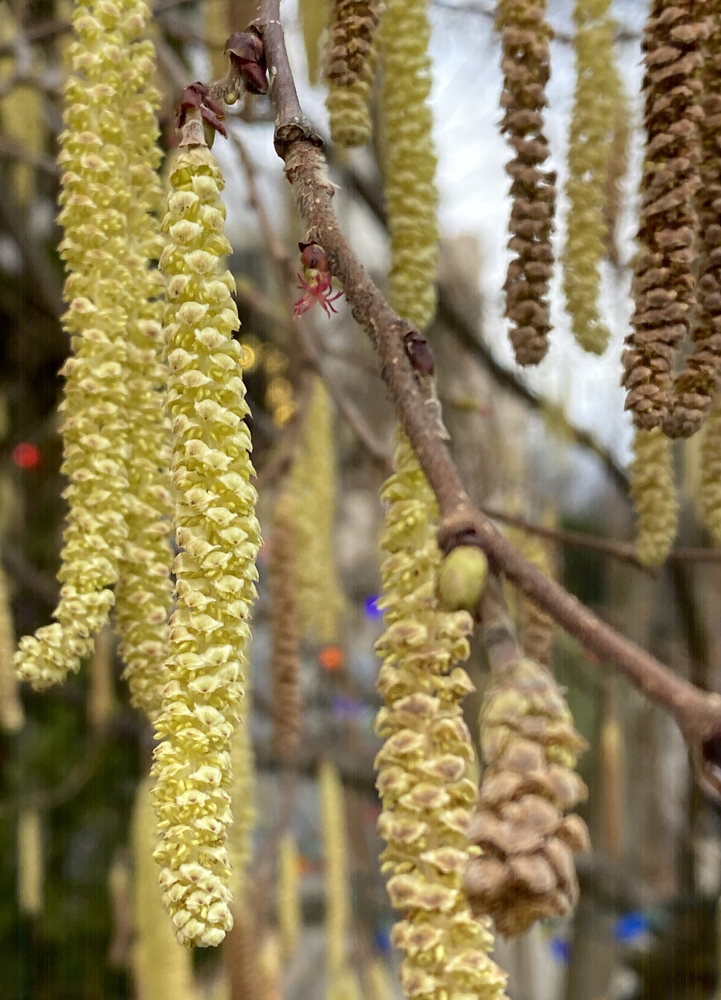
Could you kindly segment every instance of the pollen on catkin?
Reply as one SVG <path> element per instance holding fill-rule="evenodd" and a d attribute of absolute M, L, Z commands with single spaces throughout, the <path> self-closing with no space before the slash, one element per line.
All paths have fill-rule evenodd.
<path fill-rule="evenodd" d="M 321 644 L 333 643 L 338 639 L 340 622 L 345 603 L 336 567 L 335 552 L 335 521 L 337 482 L 333 429 L 333 406 L 326 387 L 320 378 L 315 378 L 310 403 L 305 420 L 301 442 L 293 464 L 290 487 L 295 508 L 294 515 L 295 530 L 294 543 L 295 551 L 303 554 L 302 558 L 295 560 L 296 597 L 301 633 L 304 638 L 313 638 Z"/>
<path fill-rule="evenodd" d="M 483 1000 L 501 1000 L 507 977 L 488 956 L 493 941 L 488 922 L 473 918 L 462 890 L 462 875 L 469 859 L 468 832 L 478 789 L 466 774 L 474 755 L 470 734 L 462 716 L 460 700 L 474 688 L 464 670 L 455 663 L 468 657 L 473 622 L 467 611 L 445 612 L 438 609 L 434 577 L 442 558 L 435 539 L 437 512 L 434 498 L 407 439 L 400 433 L 394 459 L 396 472 L 386 482 L 381 496 L 389 504 L 380 544 L 385 558 L 381 567 L 386 630 L 375 647 L 383 659 L 376 685 L 385 702 L 377 717 L 376 732 L 386 740 L 376 759 L 377 785 L 383 806 L 377 829 L 388 845 L 381 856 L 382 871 L 391 875 L 387 886 L 392 905 L 404 914 L 391 933 L 394 945 L 404 953 L 401 978 L 406 996 L 442 1000 L 472 995 Z"/>
<path fill-rule="evenodd" d="M 698 497 L 698 508 L 701 521 L 709 532 L 715 546 L 721 546 L 721 397 L 717 396 L 704 426 L 701 448 L 701 480 Z"/>
<path fill-rule="evenodd" d="M 172 418 L 176 538 L 181 550 L 174 563 L 177 605 L 170 622 L 170 650 L 161 712 L 156 723 L 157 737 L 164 738 L 155 751 L 153 796 L 158 820 L 159 842 L 154 855 L 161 868 L 160 883 L 179 940 L 186 945 L 212 946 L 220 943 L 231 926 L 227 832 L 230 823 L 231 741 L 242 699 L 251 606 L 256 596 L 256 557 L 261 541 L 255 510 L 257 495 L 252 485 L 251 440 L 244 418 L 249 414 L 240 365 L 242 350 L 231 334 L 240 326 L 232 293 L 235 284 L 229 271 L 220 272 L 221 259 L 232 250 L 224 235 L 225 210 L 220 193 L 225 183 L 214 155 L 203 145 L 185 146 L 170 171 L 171 191 L 163 228 L 170 238 L 159 263 L 168 283 L 164 331 L 170 375 L 167 404 Z"/>
<path fill-rule="evenodd" d="M 390 298 L 394 308 L 421 330 L 428 325 L 435 311 L 436 299 L 435 287 L 438 258 L 437 190 L 435 180 L 437 160 L 432 137 L 433 115 L 429 102 L 432 78 L 429 52 L 430 28 L 426 0 L 386 0 L 379 30 L 383 64 L 383 85 L 382 105 L 386 151 L 385 178 L 389 228 L 391 236 Z"/>
<path fill-rule="evenodd" d="M 646 431 L 663 423 L 668 414 L 673 358 L 680 343 L 687 337 L 695 298 L 696 279 L 693 272 L 697 224 L 694 197 L 700 185 L 699 164 L 701 153 L 699 122 L 703 116 L 700 100 L 702 85 L 700 74 L 703 57 L 699 43 L 706 37 L 707 23 L 703 4 L 690 0 L 676 0 L 671 6 L 663 0 L 653 0 L 643 37 L 645 71 L 644 85 L 647 140 L 643 170 L 638 252 L 633 283 L 635 309 L 622 358 L 624 369 L 622 384 L 627 389 L 626 408 L 632 412 L 635 426 Z"/>
<path fill-rule="evenodd" d="M 272 643 L 270 668 L 272 683 L 272 709 L 273 721 L 272 746 L 275 754 L 283 761 L 289 761 L 298 747 L 301 719 L 300 670 L 300 626 L 296 601 L 295 518 L 295 502 L 291 493 L 286 491 L 279 496 L 275 506 L 269 568 L 271 600 L 270 618 Z"/>
<path fill-rule="evenodd" d="M 649 431 L 637 429 L 634 438 L 634 458 L 630 467 L 630 491 L 637 517 L 636 532 L 636 551 L 642 564 L 648 566 L 661 565 L 665 560 L 676 536 L 679 505 L 676 494 L 673 465 L 672 444 L 659 427 Z"/>
<path fill-rule="evenodd" d="M 550 42 L 553 33 L 546 20 L 546 0 L 498 0 L 496 22 L 501 32 L 504 85 L 500 104 L 505 110 L 500 127 L 515 155 L 505 169 L 512 179 L 510 191 L 512 202 L 509 249 L 515 254 L 509 265 L 505 284 L 506 314 L 511 323 L 510 336 L 517 363 L 524 366 L 539 364 L 549 347 L 548 336 L 551 328 L 548 293 L 554 258 L 551 242 L 556 204 L 555 172 L 541 170 L 550 152 L 544 133 L 543 109 L 548 105 L 545 89 L 550 76 Z"/>
<path fill-rule="evenodd" d="M 614 23 L 611 13 L 611 0 L 576 0 L 574 9 L 576 68 L 575 100 L 570 129 L 566 191 L 568 202 L 566 243 L 561 258 L 563 270 L 563 287 L 573 334 L 578 344 L 588 352 L 602 355 L 608 344 L 611 333 L 601 317 L 599 308 L 600 264 L 606 252 L 606 222 L 603 204 L 614 120 Z"/>
<path fill-rule="evenodd" d="M 21 640 L 15 662 L 20 676 L 39 691 L 63 680 L 68 671 L 78 671 L 81 659 L 92 652 L 94 635 L 108 619 L 128 531 L 126 517 L 129 501 L 128 462 L 130 458 L 128 409 L 133 371 L 128 361 L 133 349 L 126 338 L 144 308 L 138 301 L 138 276 L 147 272 L 146 258 L 138 259 L 156 240 L 137 239 L 132 230 L 146 203 L 136 203 L 137 187 L 131 181 L 134 148 L 144 156 L 157 136 L 154 116 L 147 114 L 146 97 L 154 69 L 151 44 L 139 38 L 150 12 L 138 0 L 93 0 L 77 7 L 73 19 L 75 38 L 65 52 L 72 71 L 64 89 L 66 130 L 61 134 L 62 210 L 59 218 L 66 235 L 59 248 L 68 270 L 64 293 L 69 308 L 62 319 L 74 351 L 62 370 L 66 378 L 63 414 L 64 473 L 71 481 L 64 494 L 70 505 L 60 568 L 61 600 L 54 614 L 58 621 Z M 152 172 L 152 161 L 134 164 L 137 173 Z"/>
<path fill-rule="evenodd" d="M 664 424 L 664 431 L 672 437 L 689 437 L 701 427 L 721 381 L 721 226 L 719 222 L 719 200 L 721 196 L 721 161 L 719 157 L 719 146 L 721 142 L 721 8 L 715 0 L 710 6 L 709 35 L 702 49 L 703 57 L 701 72 L 701 106 L 703 113 L 700 123 L 701 155 L 699 174 L 701 182 L 696 198 L 698 217 L 697 306 L 692 325 L 693 349 L 685 361 L 684 368 L 674 379 L 669 415 Z"/>

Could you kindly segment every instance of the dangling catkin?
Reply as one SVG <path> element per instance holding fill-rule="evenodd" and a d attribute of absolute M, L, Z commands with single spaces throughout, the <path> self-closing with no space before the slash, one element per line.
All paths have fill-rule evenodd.
<path fill-rule="evenodd" d="M 209 52 L 213 80 L 218 80 L 226 75 L 228 68 L 228 60 L 223 50 L 226 41 L 233 30 L 230 26 L 228 5 L 228 0 L 204 0 L 203 4 L 204 16 L 204 29 L 205 39 Z"/>
<path fill-rule="evenodd" d="M 364 145 L 370 137 L 371 124 L 368 102 L 374 74 L 373 36 L 379 19 L 377 0 L 331 0 L 328 51 L 326 61 L 326 76 L 329 88 L 326 102 L 329 113 L 332 140 L 346 147 Z"/>
<path fill-rule="evenodd" d="M 90 685 L 87 708 L 90 727 L 95 733 L 101 733 L 115 712 L 115 702 L 113 668 L 114 655 L 112 633 L 107 625 L 100 632 L 96 638 L 95 647 L 90 667 Z"/>
<path fill-rule="evenodd" d="M 346 938 L 349 927 L 349 890 L 347 866 L 345 810 L 343 788 L 337 769 L 330 761 L 323 761 L 320 767 L 319 777 L 322 819 L 322 834 L 325 863 L 326 993 L 328 1000 L 338 1000 L 343 981 L 347 975 Z"/>
<path fill-rule="evenodd" d="M 305 420 L 301 444 L 295 458 L 291 475 L 291 491 L 295 507 L 294 514 L 295 528 L 294 549 L 303 556 L 295 561 L 296 597 L 302 637 L 315 638 L 321 644 L 336 642 L 339 632 L 339 620 L 345 605 L 335 563 L 335 521 L 337 477 L 334 449 L 332 402 L 323 382 L 318 377 L 314 383 L 310 404 Z"/>
<path fill-rule="evenodd" d="M 611 0 L 576 0 L 574 10 L 576 66 L 577 77 L 574 109 L 571 123 L 568 157 L 569 176 L 565 186 L 568 203 L 566 244 L 562 255 L 563 285 L 573 335 L 582 348 L 590 353 L 603 354 L 611 335 L 599 313 L 600 265 L 605 253 L 606 224 L 603 204 L 609 160 L 610 142 L 613 133 L 615 76 L 613 36 L 615 27 L 611 12 Z"/>
<path fill-rule="evenodd" d="M 155 310 L 141 299 L 150 283 L 146 257 L 157 250 L 157 235 L 144 217 L 149 202 L 141 193 L 152 188 L 153 152 L 157 126 L 148 94 L 155 68 L 151 43 L 139 40 L 149 11 L 140 0 L 93 0 L 77 7 L 73 19 L 75 38 L 66 51 L 72 72 L 65 86 L 65 124 L 59 161 L 63 169 L 60 220 L 66 235 L 59 248 L 69 270 L 64 292 L 69 308 L 63 319 L 74 353 L 62 369 L 66 379 L 63 411 L 64 472 L 71 481 L 64 494 L 70 505 L 60 572 L 61 600 L 54 614 L 58 621 L 21 640 L 15 662 L 20 676 L 39 691 L 61 680 L 92 652 L 94 634 L 103 626 L 115 599 L 111 588 L 117 582 L 128 529 L 129 400 L 135 378 L 143 376 L 146 363 L 153 381 L 154 360 L 133 360 L 132 330 L 148 319 L 146 309 Z M 139 232 L 134 231 L 140 215 L 144 218 Z"/>
<path fill-rule="evenodd" d="M 167 737 L 156 749 L 153 771 L 157 780 L 153 793 L 160 837 L 154 856 L 160 867 L 164 901 L 181 942 L 188 946 L 217 946 L 231 926 L 227 832 L 230 823 L 231 743 L 243 696 L 250 612 L 256 593 L 256 558 L 261 540 L 255 509 L 257 493 L 249 481 L 254 471 L 250 460 L 251 438 L 244 418 L 249 414 L 240 365 L 242 350 L 231 334 L 239 327 L 232 274 L 221 270 L 221 260 L 232 248 L 223 235 L 225 214 L 221 194 L 224 184 L 219 164 L 207 147 L 189 139 L 172 167 L 168 211 L 162 226 L 170 238 L 159 263 L 167 279 L 166 340 L 170 372 L 168 404 L 173 423 L 173 480 L 177 493 L 175 512 L 176 538 L 182 550 L 175 560 L 177 606 L 170 622 L 170 651 L 161 712 L 156 722 L 157 737 Z"/>
<path fill-rule="evenodd" d="M 230 791 L 233 820 L 228 833 L 228 852 L 231 870 L 229 885 L 234 901 L 234 912 L 247 904 L 248 890 L 253 849 L 253 832 L 256 818 L 255 799 L 255 764 L 250 727 L 250 694 L 247 689 L 243 700 L 240 718 L 232 737 L 231 754 L 232 785 Z"/>
<path fill-rule="evenodd" d="M 551 244 L 556 200 L 556 173 L 540 169 L 549 156 L 549 147 L 543 131 L 543 110 L 547 104 L 545 90 L 550 74 L 550 45 L 552 30 L 545 19 L 547 0 L 497 0 L 496 23 L 501 32 L 504 86 L 500 105 L 506 110 L 500 126 L 516 156 L 505 168 L 512 179 L 510 192 L 512 201 L 509 248 L 515 255 L 509 266 L 505 283 L 506 315 L 511 323 L 510 335 L 517 363 L 524 366 L 539 364 L 547 352 L 551 324 L 547 298 L 554 257 Z"/>
<path fill-rule="evenodd" d="M 634 330 L 626 339 L 627 348 L 623 353 L 623 384 L 627 391 L 626 408 L 632 411 L 635 426 L 647 431 L 663 423 L 668 414 L 672 364 L 677 348 L 688 334 L 696 282 L 691 265 L 694 259 L 697 222 L 693 199 L 700 185 L 699 164 L 701 153 L 699 122 L 704 115 L 700 104 L 702 52 L 699 45 L 707 33 L 704 5 L 691 0 L 653 0 L 643 37 L 645 72 L 644 83 L 647 141 L 642 183 L 642 202 L 639 235 L 640 244 L 634 276 L 635 309 L 631 322 Z"/>
<path fill-rule="evenodd" d="M 300 628 L 295 594 L 296 588 L 296 562 L 294 558 L 294 526 L 295 504 L 293 497 L 289 492 L 283 492 L 277 500 L 274 515 L 269 571 L 271 598 L 270 616 L 272 641 L 271 662 L 273 725 L 272 744 L 274 751 L 281 760 L 289 761 L 296 750 L 299 742 L 301 716 L 300 689 Z"/>
<path fill-rule="evenodd" d="M 700 124 L 701 149 L 700 178 L 701 182 L 696 199 L 698 214 L 699 238 L 697 271 L 698 279 L 698 295 L 693 327 L 694 348 L 685 362 L 684 369 L 674 380 L 670 414 L 664 426 L 665 432 L 674 437 L 689 437 L 698 430 L 711 406 L 721 378 L 721 226 L 719 222 L 719 200 L 721 196 L 721 161 L 719 157 L 719 145 L 721 141 L 721 6 L 717 0 L 709 4 L 709 37 L 701 50 L 703 54 L 701 104 L 703 115 Z"/>
<path fill-rule="evenodd" d="M 43 858 L 41 816 L 37 809 L 30 808 L 19 811 L 17 827 L 17 845 L 18 879 L 17 884 L 18 902 L 21 912 L 33 917 L 39 916 L 43 908 L 44 863 Z"/>
<path fill-rule="evenodd" d="M 717 396 L 704 426 L 701 450 L 701 482 L 698 497 L 698 507 L 701 520 L 711 536 L 714 545 L 721 546 L 721 396 Z"/>
<path fill-rule="evenodd" d="M 637 517 L 636 532 L 636 549 L 640 562 L 646 566 L 655 566 L 664 563 L 675 538 L 677 528 L 678 508 L 674 478 L 672 444 L 658 427 L 650 431 L 637 429 L 634 438 L 634 458 L 630 467 L 630 491 Z"/>
<path fill-rule="evenodd" d="M 277 886 L 277 906 L 281 948 L 284 962 L 288 963 L 296 952 L 302 930 L 302 914 L 299 887 L 299 859 L 294 838 L 291 834 L 285 834 L 281 840 L 279 848 L 279 870 Z"/>
<path fill-rule="evenodd" d="M 435 286 L 438 254 L 437 193 L 435 178 L 437 161 L 432 138 L 433 116 L 429 101 L 431 90 L 431 66 L 429 53 L 430 29 L 426 0 L 387 0 L 379 30 L 383 60 L 384 82 L 382 103 L 387 154 L 386 171 L 386 196 L 391 243 L 390 296 L 393 307 L 420 330 L 428 325 L 435 311 Z"/>
<path fill-rule="evenodd" d="M 524 596 L 520 595 L 520 641 L 524 651 L 528 657 L 548 666 L 550 662 L 553 637 L 555 626 L 552 618 Z M 557 576 L 551 545 L 548 541 L 524 532 L 514 533 L 514 542 L 525 557 L 545 575 L 553 579 Z M 544 522 L 548 522 L 549 518 L 544 517 Z"/>
<path fill-rule="evenodd" d="M 506 976 L 487 955 L 494 942 L 487 922 L 478 922 L 472 917 L 460 884 L 469 856 L 468 835 L 477 789 L 466 773 L 473 756 L 472 740 L 461 714 L 460 700 L 474 688 L 463 668 L 453 664 L 468 657 L 472 620 L 468 612 L 441 612 L 437 605 L 435 575 L 442 558 L 435 539 L 437 511 L 434 498 L 407 439 L 399 432 L 394 461 L 397 472 L 386 481 L 381 497 L 389 503 L 381 543 L 384 559 L 381 569 L 386 630 L 375 647 L 383 659 L 376 685 L 385 702 L 377 717 L 376 732 L 386 740 L 376 759 L 378 788 L 383 806 L 377 829 L 388 845 L 381 857 L 383 871 L 391 875 L 387 886 L 392 905 L 404 914 L 392 931 L 392 943 L 404 953 L 401 977 L 406 996 L 441 1000 L 456 996 L 476 996 L 488 1000 L 503 998 Z"/>
<path fill-rule="evenodd" d="M 329 15 L 328 0 L 299 0 L 298 10 L 302 28 L 304 41 L 309 81 L 313 84 L 317 83 L 320 77 L 321 59 L 321 40 L 327 25 Z"/>
<path fill-rule="evenodd" d="M 150 781 L 146 778 L 138 786 L 132 822 L 132 840 L 134 875 L 135 940 L 132 951 L 132 961 L 137 1000 L 159 1000 L 165 998 L 176 1000 L 194 1000 L 196 993 L 193 983 L 192 960 L 188 951 L 179 945 L 164 911 L 157 881 L 157 870 L 152 857 L 155 831 L 155 819 L 152 806 Z"/>
<path fill-rule="evenodd" d="M 15 636 L 8 583 L 4 570 L 0 566 L 0 727 L 7 732 L 17 732 L 23 727 L 24 721 L 23 707 L 18 688 L 17 677 L 13 660 L 15 648 Z"/>
<path fill-rule="evenodd" d="M 346 148 L 352 148 L 366 145 L 370 139 L 372 128 L 369 106 L 369 96 L 373 81 L 376 60 L 372 53 L 370 58 L 365 62 L 353 82 L 347 85 L 341 85 L 333 81 L 329 82 L 326 100 L 331 136 L 334 143 Z"/>
<path fill-rule="evenodd" d="M 619 267 L 621 263 L 617 241 L 617 233 L 623 205 L 623 196 L 622 185 L 628 171 L 630 142 L 633 130 L 632 113 L 625 86 L 616 66 L 614 64 L 612 85 L 613 107 L 613 128 L 606 171 L 606 183 L 603 203 L 608 257 L 613 267 Z"/>
<path fill-rule="evenodd" d="M 39 88 L 31 85 L 19 84 L 0 100 L 0 122 L 3 134 L 13 141 L 32 158 L 43 152 L 46 134 L 43 94 Z M 36 169 L 31 163 L 19 161 L 11 167 L 12 184 L 17 201 L 22 206 L 30 206 L 35 194 Z M 0 7 L 0 42 L 10 42 L 16 40 L 19 27 L 9 5 L 2 3 Z M 31 61 L 36 72 L 42 72 L 45 68 L 41 50 L 37 46 L 31 47 L 27 39 L 22 39 L 18 50 L 20 57 Z M 5 81 L 11 79 L 18 68 L 17 59 L 15 55 L 0 58 L 0 80 Z"/>

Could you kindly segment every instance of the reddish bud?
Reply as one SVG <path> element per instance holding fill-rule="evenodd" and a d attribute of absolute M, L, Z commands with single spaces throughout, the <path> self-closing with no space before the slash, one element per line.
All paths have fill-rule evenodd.
<path fill-rule="evenodd" d="M 312 241 L 307 243 L 299 243 L 298 245 L 301 252 L 301 262 L 304 268 L 324 272 L 329 272 L 329 267 L 328 260 L 322 248 L 316 242 Z"/>
<path fill-rule="evenodd" d="M 433 354 L 426 340 L 417 331 L 410 331 L 404 337 L 404 349 L 413 368 L 421 374 L 427 376 L 432 376 L 435 368 Z"/>
<path fill-rule="evenodd" d="M 254 94 L 266 94 L 268 90 L 264 45 L 262 40 L 258 34 L 251 30 L 244 32 L 235 32 L 227 40 L 224 51 L 228 54 L 233 64 L 241 75 L 247 91 Z"/>

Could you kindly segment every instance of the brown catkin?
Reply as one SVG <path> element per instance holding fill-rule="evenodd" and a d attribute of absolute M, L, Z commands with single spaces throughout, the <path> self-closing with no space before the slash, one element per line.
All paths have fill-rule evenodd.
<path fill-rule="evenodd" d="M 710 408 L 721 379 L 721 226 L 718 219 L 721 206 L 721 160 L 718 155 L 721 142 L 721 5 L 718 0 L 710 2 L 709 36 L 706 41 L 701 76 L 702 90 L 701 105 L 704 113 L 700 125 L 701 149 L 700 177 L 701 182 L 696 201 L 699 229 L 698 285 L 697 306 L 693 331 L 694 349 L 687 359 L 684 370 L 675 378 L 669 416 L 664 425 L 665 432 L 673 437 L 689 437 L 699 429 Z"/>
<path fill-rule="evenodd" d="M 721 546 L 721 398 L 717 395 L 704 428 L 701 449 L 701 481 L 698 496 L 698 506 L 700 518 L 712 537 L 714 545 Z"/>
<path fill-rule="evenodd" d="M 637 429 L 634 440 L 634 458 L 630 468 L 630 491 L 637 517 L 636 536 L 636 548 L 639 559 L 643 565 L 650 566 L 660 565 L 664 562 L 673 543 L 677 531 L 678 501 L 676 495 L 673 466 L 672 444 L 658 427 L 649 431 Z"/>
<path fill-rule="evenodd" d="M 524 932 L 535 920 L 568 916 L 579 894 L 572 854 L 589 849 L 588 830 L 577 815 L 562 815 L 586 795 L 586 786 L 574 770 L 578 754 L 586 744 L 575 728 L 563 695 L 548 669 L 530 659 L 522 657 L 495 669 L 484 696 L 481 712 L 481 748 L 486 766 L 480 789 L 479 806 L 469 836 L 482 850 L 482 856 L 471 859 L 466 869 L 465 888 L 474 913 L 493 917 L 497 930 L 506 937 Z"/>
<path fill-rule="evenodd" d="M 506 314 L 511 324 L 510 335 L 517 363 L 524 366 L 538 364 L 547 352 L 551 323 L 547 298 L 554 257 L 551 244 L 556 200 L 555 172 L 540 169 L 549 156 L 549 147 L 543 131 L 543 110 L 547 103 L 545 88 L 550 75 L 550 42 L 552 30 L 545 20 L 546 0 L 499 0 L 497 8 L 497 24 L 502 34 L 502 69 L 505 82 L 500 104 L 505 110 L 501 126 L 515 155 L 506 168 L 512 179 L 510 192 L 512 200 L 509 247 L 514 253 L 505 281 Z"/>
<path fill-rule="evenodd" d="M 329 46 L 327 61 L 326 76 L 329 81 L 341 87 L 350 87 L 357 81 L 361 72 L 371 55 L 374 32 L 379 20 L 379 7 L 378 0 L 332 0 Z"/>
<path fill-rule="evenodd" d="M 289 760 L 298 747 L 301 716 L 300 685 L 300 632 L 295 592 L 294 545 L 294 498 L 287 492 L 281 494 L 276 504 L 270 557 L 271 625 L 272 640 L 271 659 L 271 672 L 273 691 L 273 726 L 272 743 L 274 751 L 281 760 Z"/>
<path fill-rule="evenodd" d="M 636 427 L 647 430 L 662 424 L 668 415 L 673 358 L 679 344 L 688 335 L 691 312 L 695 303 L 695 278 L 691 266 L 694 259 L 697 218 L 692 202 L 700 185 L 699 164 L 701 153 L 699 122 L 704 114 L 700 103 L 702 54 L 698 44 L 706 37 L 705 3 L 691 0 L 654 0 L 644 33 L 646 151 L 642 184 L 642 202 L 639 235 L 640 246 L 634 274 L 635 310 L 632 319 L 633 332 L 626 338 L 627 349 L 623 353 L 623 385 L 627 390 L 626 409 L 631 410 Z M 667 430 L 677 431 L 672 420 Z"/>

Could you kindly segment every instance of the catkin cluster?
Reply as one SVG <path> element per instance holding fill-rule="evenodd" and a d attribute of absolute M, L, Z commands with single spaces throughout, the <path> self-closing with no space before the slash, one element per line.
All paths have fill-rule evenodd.
<path fill-rule="evenodd" d="M 599 312 L 600 264 L 605 254 L 607 230 L 604 209 L 604 198 L 614 120 L 614 90 L 617 85 L 613 41 L 614 27 L 610 0 L 576 0 L 574 11 L 576 66 L 577 76 L 574 107 L 569 138 L 567 196 L 569 204 L 567 219 L 568 234 L 562 257 L 564 291 L 573 334 L 580 346 L 590 353 L 603 354 L 611 335 Z"/>
<path fill-rule="evenodd" d="M 496 670 L 485 693 L 481 713 L 481 746 L 486 767 L 481 784 L 479 808 L 471 829 L 471 839 L 482 848 L 483 853 L 469 862 L 464 883 L 474 912 L 492 917 L 499 932 L 508 937 L 524 932 L 535 920 L 569 915 L 579 893 L 572 854 L 589 849 L 587 827 L 577 815 L 563 817 L 563 813 L 587 795 L 585 785 L 573 769 L 585 742 L 575 729 L 566 702 L 548 669 L 523 657 L 506 665 L 501 671 Z"/>
<path fill-rule="evenodd" d="M 627 349 L 623 353 L 623 384 L 627 390 L 626 409 L 631 410 L 636 427 L 647 430 L 662 424 L 669 413 L 672 363 L 677 347 L 688 334 L 696 282 L 691 265 L 694 259 L 697 219 L 693 201 L 700 184 L 699 165 L 701 152 L 699 126 L 703 113 L 700 103 L 702 52 L 699 46 L 708 31 L 702 3 L 691 0 L 654 0 L 644 34 L 646 150 L 642 185 L 643 195 L 639 234 L 640 245 L 634 276 L 635 310 L 632 319 L 633 332 L 626 338 Z M 676 435 L 682 426 L 672 419 L 666 429 Z"/>
<path fill-rule="evenodd" d="M 429 102 L 431 87 L 431 67 L 429 54 L 430 28 L 426 0 L 387 0 L 380 28 L 384 73 L 384 83 L 382 103 L 387 154 L 386 171 L 386 195 L 391 242 L 390 295 L 393 307 L 421 330 L 427 326 L 435 313 L 438 230 L 436 214 L 438 198 L 435 182 L 436 160 L 432 138 L 433 118 Z"/>
<path fill-rule="evenodd" d="M 677 529 L 678 505 L 674 481 L 672 444 L 658 427 L 650 431 L 636 430 L 634 441 L 634 458 L 630 467 L 630 491 L 637 517 L 636 534 L 636 548 L 639 559 L 645 566 L 654 566 L 663 563 L 673 543 Z"/>
<path fill-rule="evenodd" d="M 299 743 L 301 716 L 300 683 L 300 629 L 295 593 L 296 564 L 294 557 L 294 543 L 295 503 L 291 494 L 286 492 L 280 495 L 275 508 L 270 560 L 271 622 L 272 643 L 271 660 L 273 719 L 272 745 L 275 753 L 283 760 L 290 760 Z"/>
<path fill-rule="evenodd" d="M 58 621 L 21 640 L 16 662 L 20 677 L 40 690 L 63 680 L 68 671 L 78 671 L 81 659 L 92 652 L 93 636 L 104 624 L 114 601 L 113 591 L 128 542 L 130 435 L 139 429 L 128 417 L 131 392 L 155 396 L 162 377 L 154 358 L 134 352 L 149 322 L 149 342 L 157 342 L 156 308 L 139 300 L 153 283 L 147 272 L 147 257 L 158 253 L 157 233 L 148 221 L 137 231 L 138 218 L 155 202 L 155 181 L 150 179 L 157 156 L 153 149 L 157 133 L 150 82 L 154 73 L 153 44 L 139 40 L 150 12 L 140 0 L 93 0 L 77 7 L 73 19 L 75 38 L 65 52 L 72 71 L 65 87 L 65 125 L 59 162 L 63 170 L 60 220 L 66 235 L 59 248 L 69 270 L 64 292 L 69 308 L 62 319 L 74 352 L 64 366 L 65 398 L 62 404 L 64 455 L 63 472 L 71 481 L 64 494 L 70 505 L 60 572 L 61 600 L 54 614 Z M 136 379 L 147 380 L 147 386 L 133 385 Z"/>
<path fill-rule="evenodd" d="M 701 106 L 704 114 L 700 124 L 701 148 L 700 178 L 701 182 L 696 201 L 699 228 L 697 305 L 692 333 L 695 344 L 683 370 L 674 381 L 671 412 L 663 428 L 673 437 L 688 437 L 698 430 L 710 408 L 721 378 L 721 226 L 718 219 L 721 206 L 721 161 L 719 154 L 721 139 L 721 14 L 716 3 L 709 25 L 709 33 L 703 51 Z"/>
<path fill-rule="evenodd" d="M 508 269 L 505 285 L 506 315 L 511 323 L 510 335 L 517 363 L 525 366 L 538 364 L 546 354 L 551 323 L 547 298 L 554 257 L 551 242 L 556 202 L 555 173 L 541 169 L 549 155 L 549 147 L 543 131 L 543 110 L 547 104 L 545 89 L 550 75 L 550 42 L 552 30 L 545 20 L 546 0 L 498 0 L 497 25 L 501 31 L 504 86 L 500 103 L 505 110 L 501 126 L 515 155 L 506 168 L 512 179 L 510 192 L 512 200 L 509 248 L 514 255 Z"/>
<path fill-rule="evenodd" d="M 242 697 L 251 606 L 255 598 L 256 556 L 261 540 L 255 512 L 256 492 L 249 480 L 253 470 L 250 459 L 251 441 L 245 418 L 248 413 L 240 367 L 241 347 L 231 336 L 239 324 L 232 293 L 235 284 L 229 271 L 221 271 L 221 260 L 232 249 L 223 235 L 225 212 L 220 193 L 224 185 L 219 165 L 206 146 L 192 144 L 182 150 L 170 173 L 171 191 L 163 227 L 169 238 L 160 263 L 167 280 L 166 343 L 170 373 L 168 400 L 173 432 L 173 482 L 177 492 L 175 518 L 177 542 L 182 549 L 175 561 L 177 607 L 171 619 L 168 678 L 156 727 L 158 737 L 166 737 L 155 751 L 155 802 L 160 838 L 155 857 L 161 867 L 162 896 L 183 945 L 218 945 L 232 924 L 226 839 L 230 821 L 230 747 Z"/>
<path fill-rule="evenodd" d="M 460 708 L 461 698 L 474 688 L 465 672 L 456 662 L 468 658 L 472 620 L 468 612 L 441 612 L 435 594 L 435 574 L 441 560 L 434 533 L 436 511 L 433 496 L 408 441 L 402 437 L 395 452 L 396 473 L 386 482 L 382 496 L 389 504 L 381 545 L 385 555 L 382 572 L 386 630 L 376 647 L 383 660 L 376 683 L 386 705 L 379 712 L 375 729 L 386 740 L 376 759 L 378 788 L 383 804 L 378 829 L 388 845 L 382 855 L 382 870 L 391 874 L 387 887 L 393 907 L 404 913 L 392 932 L 393 944 L 404 953 L 401 977 L 407 997 L 425 996 L 432 1000 L 460 1000 L 470 995 L 487 1000 L 502 998 L 506 976 L 487 955 L 494 941 L 486 923 L 473 919 L 462 891 L 462 875 L 469 858 L 467 837 L 477 790 L 466 773 L 474 751 Z"/>

